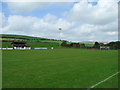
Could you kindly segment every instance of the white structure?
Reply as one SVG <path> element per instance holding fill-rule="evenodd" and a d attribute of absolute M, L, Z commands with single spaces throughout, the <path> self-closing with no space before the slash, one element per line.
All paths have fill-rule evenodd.
<path fill-rule="evenodd" d="M 0 50 L 13 50 L 13 48 L 0 48 Z"/>
<path fill-rule="evenodd" d="M 51 47 L 51 49 L 54 49 L 54 47 Z"/>
<path fill-rule="evenodd" d="M 5 48 L 8 50 L 13 50 L 13 48 Z"/>
<path fill-rule="evenodd" d="M 36 49 L 48 49 L 46 48 L 33 48 Z"/>
<path fill-rule="evenodd" d="M 6 50 L 8 48 L 0 48 L 0 50 Z"/>
<path fill-rule="evenodd" d="M 22 47 L 24 48 L 20 47 L 13 47 L 13 49 L 21 49 L 19 50 L 31 49 L 31 47 Z"/>
<path fill-rule="evenodd" d="M 111 48 L 108 46 L 100 46 L 100 50 L 109 50 Z"/>

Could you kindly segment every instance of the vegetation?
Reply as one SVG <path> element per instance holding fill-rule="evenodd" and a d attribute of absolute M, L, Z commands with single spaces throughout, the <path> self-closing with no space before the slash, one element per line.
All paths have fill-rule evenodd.
<path fill-rule="evenodd" d="M 51 39 L 44 38 L 38 37 L 27 36 L 21 35 L 12 35 L 6 34 L 2 34 L 0 35 L 2 39 L 7 39 L 4 41 L 11 41 L 15 40 L 20 41 L 33 42 L 51 42 L 58 43 L 62 42 L 62 41 Z"/>
<path fill-rule="evenodd" d="M 1 38 L 4 39 L 2 41 L 2 45 L 0 45 L 0 47 L 7 48 L 11 48 L 12 47 L 11 44 L 13 41 L 25 41 L 27 45 L 34 48 L 35 47 L 59 47 L 59 43 L 63 41 L 60 41 L 52 39 L 42 38 L 38 37 L 34 37 L 21 35 L 15 35 L 1 34 Z"/>
<path fill-rule="evenodd" d="M 3 70 L 2 68 L 3 74 L 2 72 L 3 78 L 3 88 L 88 88 L 97 83 L 103 80 L 118 71 L 118 51 L 116 50 L 97 50 L 100 46 L 102 45 L 104 46 L 105 44 L 97 42 L 94 43 L 96 44 L 76 43 L 65 41 L 61 41 L 57 40 L 49 39 L 35 37 L 16 35 L 3 35 L 2 38 L 2 44 L 0 47 L 12 47 L 10 42 L 17 41 L 25 41 L 27 46 L 33 47 L 60 47 L 60 42 L 61 44 L 61 48 L 59 49 L 37 50 L 3 50 L 2 53 L 2 64 Z M 98 88 L 118 88 L 118 78 L 116 75 L 107 81 L 95 87 Z M 111 42 L 107 44 L 106 45 L 106 46 L 110 46 L 111 49 L 119 49 L 120 42 Z M 83 48 L 95 48 L 96 50 L 90 50 L 82 49 Z"/>
<path fill-rule="evenodd" d="M 93 47 L 97 49 L 99 49 L 100 46 L 109 46 L 111 50 L 112 49 L 120 49 L 120 41 L 115 41 L 117 42 L 108 42 L 110 43 L 103 45 L 105 44 L 101 43 L 95 42 L 95 45 Z"/>
<path fill-rule="evenodd" d="M 101 48 L 100 47 L 100 44 L 97 42 L 96 41 L 93 47 L 97 49 Z M 104 44 L 103 43 L 103 45 L 104 45 Z"/>
<path fill-rule="evenodd" d="M 85 48 L 89 49 L 93 48 L 98 49 L 101 47 L 99 46 L 109 46 L 111 50 L 112 49 L 120 49 L 120 41 L 112 42 L 110 42 L 107 44 L 96 42 L 94 43 L 96 44 L 86 43 L 75 43 L 62 40 L 49 39 L 45 38 L 35 37 L 20 35 L 15 35 L 1 34 L 2 41 L 2 45 L 0 47 L 4 47 L 4 48 L 8 47 L 12 47 L 11 44 L 12 41 L 24 41 L 28 44 L 27 45 L 34 48 L 35 47 L 59 47 L 61 43 L 62 48 L 63 47 L 74 48 Z"/>
<path fill-rule="evenodd" d="M 115 41 L 117 42 L 111 42 L 107 44 L 107 45 L 111 47 L 111 49 L 120 49 L 120 41 Z"/>
<path fill-rule="evenodd" d="M 2 42 L 2 46 L 1 44 L 0 47 L 5 48 L 12 48 L 11 43 L 12 42 Z"/>
<path fill-rule="evenodd" d="M 3 50 L 3 54 L 2 52 L 3 58 L 2 63 L 3 71 L 2 76 L 3 74 L 3 84 L 2 82 L 3 88 L 88 88 L 97 83 L 103 80 L 113 74 L 117 72 L 118 68 L 118 63 L 117 59 L 118 54 L 117 50 L 95 50 L 75 49 L 56 49 L 50 50 L 51 49 L 47 50 Z M 95 87 L 98 88 L 118 88 L 118 78 L 119 77 L 115 76 L 107 81 Z"/>
<path fill-rule="evenodd" d="M 59 47 L 60 43 L 63 43 L 64 41 L 63 39 L 63 41 L 61 40 L 62 41 L 57 40 L 44 38 L 36 37 L 27 36 L 21 35 L 12 35 L 6 34 L 2 34 L 0 35 L 3 40 L 2 41 L 2 45 L 0 47 L 6 48 L 7 46 L 8 48 L 13 47 L 11 45 L 12 41 L 25 41 L 26 42 L 28 46 L 33 47 Z M 65 41 L 67 45 L 69 46 L 67 47 L 73 47 L 71 45 L 74 43 L 67 41 Z M 83 45 L 87 46 L 92 46 L 95 44 L 91 44 L 86 43 L 86 44 Z M 74 44 L 74 49 L 76 47 Z"/>
<path fill-rule="evenodd" d="M 59 47 L 59 43 L 53 43 L 39 42 L 30 42 L 26 43 L 26 45 L 34 48 L 37 47 L 49 47 L 47 48 L 52 47 Z M 11 42 L 2 42 L 2 46 L 1 44 L 0 47 L 5 48 L 12 48 Z"/>
<path fill-rule="evenodd" d="M 34 48 L 35 47 L 59 47 L 59 43 L 47 43 L 36 42 L 32 42 L 25 44 Z"/>

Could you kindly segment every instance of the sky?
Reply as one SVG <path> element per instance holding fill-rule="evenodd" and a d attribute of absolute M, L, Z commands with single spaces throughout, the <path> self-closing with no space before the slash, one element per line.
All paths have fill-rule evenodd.
<path fill-rule="evenodd" d="M 93 2 L 88 2 L 88 0 L 81 0 L 78 2 L 0 2 L 1 6 L 2 6 L 0 10 L 0 29 L 1 29 L 0 33 L 3 34 L 11 34 L 26 35 L 31 36 L 48 38 L 55 39 L 60 39 L 65 40 L 78 42 L 89 41 L 94 41 L 105 42 L 114 41 L 118 40 L 118 1 L 120 0 L 96 0 Z M 60 27 L 63 30 L 59 30 Z"/>

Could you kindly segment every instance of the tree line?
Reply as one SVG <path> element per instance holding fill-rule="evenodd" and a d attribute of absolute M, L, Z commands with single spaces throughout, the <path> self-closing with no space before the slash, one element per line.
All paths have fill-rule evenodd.
<path fill-rule="evenodd" d="M 88 46 L 90 47 L 84 45 L 86 44 L 83 43 L 73 43 L 67 44 L 67 41 L 63 41 L 61 44 L 62 47 L 66 47 L 73 48 L 71 47 L 76 48 L 83 48 L 92 49 L 92 48 L 96 49 L 100 49 L 100 46 L 109 46 L 111 50 L 112 49 L 120 49 L 120 41 L 110 42 L 106 44 L 102 43 L 100 43 L 96 41 L 93 46 Z"/>

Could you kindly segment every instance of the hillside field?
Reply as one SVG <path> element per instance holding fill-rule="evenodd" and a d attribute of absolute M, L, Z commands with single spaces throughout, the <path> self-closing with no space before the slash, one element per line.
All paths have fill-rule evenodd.
<path fill-rule="evenodd" d="M 0 47 L 5 48 L 12 48 L 11 44 L 13 40 L 14 41 L 25 41 L 27 46 L 34 47 L 32 48 L 37 47 L 49 47 L 47 48 L 52 47 L 58 48 L 60 43 L 64 42 L 62 41 L 64 40 L 58 40 L 45 38 L 37 37 L 30 36 L 20 35 L 5 34 L 0 34 L 0 40 L 6 40 L 4 41 L 0 41 L 1 44 L 2 42 L 2 46 L 0 43 Z M 88 43 L 84 43 L 86 47 L 87 46 L 90 47 L 94 45 L 95 44 Z M 67 41 L 67 44 L 70 44 L 74 42 Z"/>
<path fill-rule="evenodd" d="M 2 67 L 3 65 L 3 88 L 88 88 L 110 76 L 118 71 L 118 51 L 116 50 L 95 50 L 75 49 L 55 49 L 51 50 L 50 49 L 46 50 L 3 50 L 2 55 L 3 59 Z M 96 88 L 117 88 L 118 86 L 118 75 L 114 76 L 108 80 L 95 87 Z"/>
<path fill-rule="evenodd" d="M 59 43 L 54 43 L 42 42 L 29 42 L 25 45 L 32 47 L 48 47 L 46 48 L 53 47 L 59 47 Z M 11 42 L 2 42 L 2 46 L 1 44 L 0 47 L 7 48 L 5 47 L 9 48 L 12 48 Z"/>

